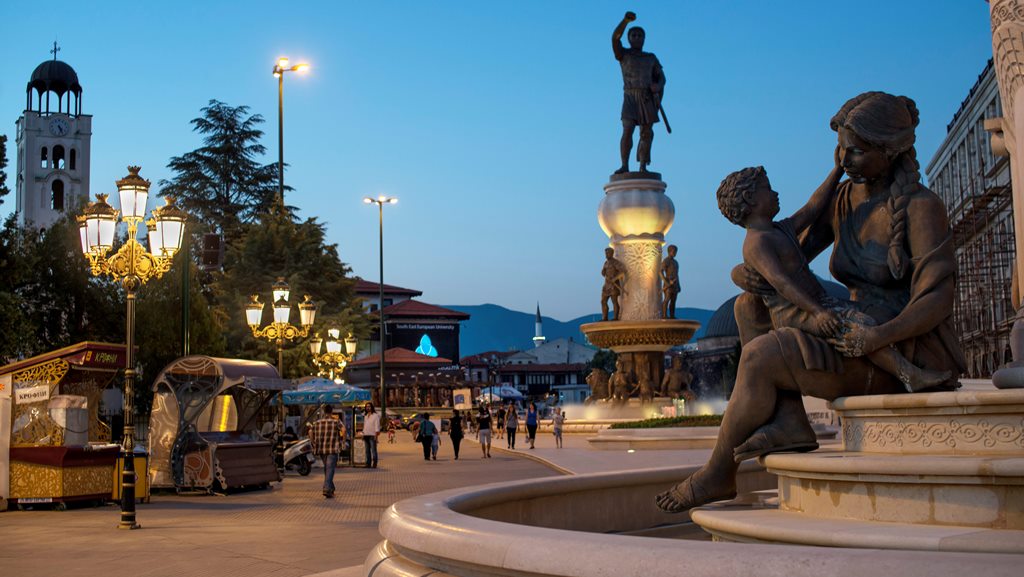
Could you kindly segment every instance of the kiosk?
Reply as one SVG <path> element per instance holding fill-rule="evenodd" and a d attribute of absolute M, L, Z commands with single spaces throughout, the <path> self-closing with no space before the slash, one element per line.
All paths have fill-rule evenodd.
<path fill-rule="evenodd" d="M 0 511 L 9 503 L 15 505 L 53 503 L 62 508 L 66 502 L 84 500 L 110 500 L 115 490 L 114 476 L 119 454 L 119 447 L 111 443 L 111 427 L 99 418 L 102 394 L 125 363 L 125 345 L 91 342 L 83 342 L 71 346 L 9 364 L 0 369 Z"/>
<path fill-rule="evenodd" d="M 211 492 L 243 487 L 262 487 L 282 479 L 273 459 L 272 443 L 259 436 L 256 420 L 261 410 L 276 394 L 296 387 L 291 381 L 279 378 L 276 368 L 265 362 L 192 355 L 176 359 L 161 371 L 153 385 L 154 396 L 148 436 L 150 455 L 150 486 L 154 488 L 170 488 Z"/>

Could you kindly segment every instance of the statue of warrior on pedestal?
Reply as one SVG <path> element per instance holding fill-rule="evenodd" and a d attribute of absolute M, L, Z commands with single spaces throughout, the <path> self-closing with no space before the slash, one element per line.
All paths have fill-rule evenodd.
<path fill-rule="evenodd" d="M 613 32 L 612 46 L 615 57 L 620 63 L 623 79 L 623 102 L 621 116 L 623 132 L 620 142 L 621 167 L 614 173 L 619 174 L 629 172 L 628 161 L 633 145 L 633 133 L 636 126 L 640 126 L 640 139 L 637 149 L 637 159 L 640 165 L 640 172 L 646 172 L 651 158 L 651 148 L 654 134 L 653 124 L 659 122 L 659 111 L 664 118 L 664 111 L 661 104 L 665 82 L 665 76 L 656 55 L 642 50 L 645 39 L 645 30 L 635 26 L 629 30 L 627 37 L 630 47 L 626 49 L 621 42 L 621 38 L 628 24 L 636 19 L 635 13 L 627 12 Z M 666 130 L 671 134 L 671 128 L 665 117 Z"/>

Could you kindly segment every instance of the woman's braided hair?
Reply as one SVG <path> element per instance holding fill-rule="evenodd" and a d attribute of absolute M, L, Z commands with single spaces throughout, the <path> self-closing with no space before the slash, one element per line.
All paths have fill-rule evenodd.
<path fill-rule="evenodd" d="M 919 113 L 913 100 L 904 96 L 896 96 L 882 92 L 867 92 L 848 100 L 832 119 L 830 124 L 832 129 L 847 128 L 865 141 L 882 150 L 890 160 L 893 171 L 893 181 L 890 187 L 889 209 L 892 235 L 888 250 L 887 261 L 892 277 L 900 280 L 907 272 L 910 258 L 906 249 L 906 229 L 907 209 L 911 196 L 921 188 L 919 167 L 914 146 L 915 138 L 915 129 L 919 122 Z"/>

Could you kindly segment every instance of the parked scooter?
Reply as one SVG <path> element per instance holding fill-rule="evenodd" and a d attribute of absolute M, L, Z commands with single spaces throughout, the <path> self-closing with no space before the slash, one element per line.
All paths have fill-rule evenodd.
<path fill-rule="evenodd" d="M 274 460 L 279 470 L 295 469 L 302 477 L 310 474 L 315 458 L 312 452 L 311 441 L 307 438 L 295 440 L 289 440 L 286 433 L 284 443 L 278 442 L 275 434 L 271 438 L 274 449 Z"/>
<path fill-rule="evenodd" d="M 305 438 L 289 444 L 285 447 L 283 454 L 283 464 L 285 469 L 290 469 L 294 467 L 300 475 L 305 476 L 310 474 L 315 457 L 312 452 L 311 443 L 309 439 Z"/>

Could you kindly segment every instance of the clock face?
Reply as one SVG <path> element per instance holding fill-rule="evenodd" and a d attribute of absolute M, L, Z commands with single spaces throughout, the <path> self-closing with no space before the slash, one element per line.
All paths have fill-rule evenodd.
<path fill-rule="evenodd" d="M 70 128 L 70 124 L 66 118 L 60 117 L 55 117 L 49 121 L 49 129 L 51 133 L 56 136 L 63 136 L 69 133 Z"/>

